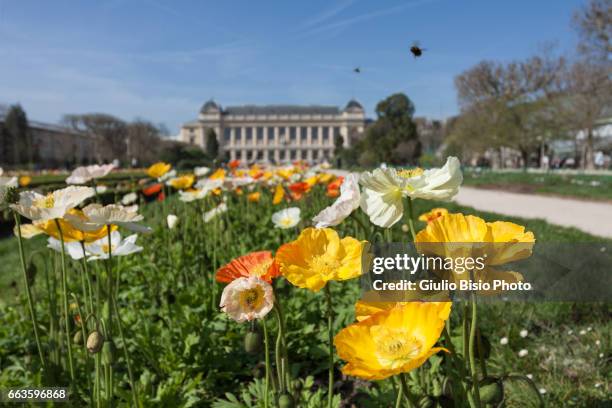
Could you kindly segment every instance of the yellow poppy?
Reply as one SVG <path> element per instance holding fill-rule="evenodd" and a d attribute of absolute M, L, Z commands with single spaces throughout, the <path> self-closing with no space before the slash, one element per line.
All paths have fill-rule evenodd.
<path fill-rule="evenodd" d="M 273 204 L 276 205 L 282 202 L 283 199 L 285 194 L 285 191 L 281 184 L 278 184 L 275 189 L 274 195 L 273 198 Z"/>
<path fill-rule="evenodd" d="M 24 176 L 19 177 L 19 184 L 21 187 L 25 187 L 29 185 L 33 179 L 29 176 L 26 175 Z"/>
<path fill-rule="evenodd" d="M 525 227 L 513 223 L 500 221 L 489 223 L 478 217 L 460 214 L 447 214 L 428 223 L 427 227 L 418 233 L 415 240 L 417 251 L 426 255 L 447 258 L 466 258 L 481 259 L 485 267 L 473 269 L 473 281 L 491 282 L 495 280 L 503 280 L 509 283 L 522 282 L 522 275 L 517 272 L 510 272 L 500 271 L 492 267 L 523 259 L 531 256 L 535 240 L 534 234 L 529 231 L 525 231 Z M 467 270 L 458 270 L 455 266 L 451 279 L 456 282 L 471 278 Z"/>
<path fill-rule="evenodd" d="M 107 237 L 108 232 L 106 226 L 105 226 L 93 231 L 82 231 L 76 228 L 69 222 L 63 219 L 58 219 L 63 237 L 65 242 L 80 242 L 82 241 L 88 243 Z M 36 222 L 35 225 L 46 234 L 56 239 L 60 240 L 60 236 L 55 219 L 42 222 Z M 86 217 L 81 210 L 75 209 L 70 209 L 68 213 L 79 217 L 82 219 L 86 219 Z M 115 231 L 118 227 L 115 225 L 111 225 L 111 231 Z"/>
<path fill-rule="evenodd" d="M 293 174 L 294 173 L 293 169 L 277 169 L 276 172 L 277 175 L 285 180 L 289 180 Z"/>
<path fill-rule="evenodd" d="M 345 375 L 354 376 L 370 380 L 381 380 L 400 373 L 408 372 L 422 365 L 430 356 L 446 349 L 434 346 L 438 340 L 451 309 L 451 302 L 410 302 L 376 313 L 369 318 L 344 328 L 335 336 L 334 343 L 340 358 L 348 362 L 341 370 Z"/>
<path fill-rule="evenodd" d="M 152 178 L 159 178 L 166 174 L 170 170 L 172 166 L 170 164 L 162 162 L 158 162 L 150 166 L 147 170 L 147 174 Z"/>
<path fill-rule="evenodd" d="M 276 259 L 282 273 L 293 285 L 314 291 L 318 291 L 325 286 L 328 281 L 333 280 L 343 281 L 357 277 L 362 274 L 362 253 L 365 242 L 351 237 L 340 238 L 335 230 L 328 228 L 317 229 L 313 228 L 305 228 L 295 241 L 285 244 L 279 248 L 276 254 Z"/>
<path fill-rule="evenodd" d="M 261 194 L 260 192 L 255 192 L 248 194 L 248 196 L 247 197 L 249 202 L 259 202 Z"/>
<path fill-rule="evenodd" d="M 445 208 L 433 208 L 433 209 L 426 213 L 421 214 L 418 219 L 421 221 L 426 222 L 430 222 L 440 217 L 444 216 L 448 214 L 448 210 Z"/>
<path fill-rule="evenodd" d="M 304 180 L 305 183 L 310 187 L 314 186 L 319 180 L 317 176 L 316 175 L 311 177 L 310 177 Z"/>
<path fill-rule="evenodd" d="M 211 179 L 219 179 L 223 180 L 225 178 L 225 174 L 226 174 L 225 170 L 221 168 L 219 168 L 208 178 Z"/>
<path fill-rule="evenodd" d="M 318 176 L 318 182 L 324 184 L 325 184 L 331 181 L 335 177 L 333 174 L 329 173 L 320 173 Z"/>
<path fill-rule="evenodd" d="M 187 174 L 189 175 L 185 175 L 178 177 L 174 178 L 168 181 L 168 182 L 173 188 L 181 190 L 189 189 L 193 184 L 195 181 L 195 176 L 192 174 Z"/>

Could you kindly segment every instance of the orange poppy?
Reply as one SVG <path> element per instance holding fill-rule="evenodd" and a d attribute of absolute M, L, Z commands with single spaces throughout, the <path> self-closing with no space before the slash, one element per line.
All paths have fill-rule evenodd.
<path fill-rule="evenodd" d="M 270 251 L 259 251 L 244 255 L 233 260 L 229 263 L 219 268 L 216 273 L 216 281 L 224 283 L 229 283 L 238 278 L 254 276 L 271 283 L 272 279 L 280 275 L 280 271 Z"/>
<path fill-rule="evenodd" d="M 157 197 L 157 201 L 161 202 L 165 200 L 165 194 L 163 191 L 159 193 Z"/>
<path fill-rule="evenodd" d="M 291 195 L 294 201 L 295 200 L 300 200 L 305 193 L 309 192 L 311 187 L 308 183 L 304 182 L 297 182 L 290 185 L 289 186 L 289 190 L 291 191 Z"/>
<path fill-rule="evenodd" d="M 327 187 L 327 191 L 326 195 L 329 197 L 334 198 L 339 196 L 340 194 L 340 185 L 341 187 L 343 180 L 344 182 L 344 177 L 340 176 L 333 181 L 328 184 Z"/>
<path fill-rule="evenodd" d="M 151 185 L 143 189 L 143 194 L 146 196 L 150 196 L 158 193 L 162 190 L 162 186 L 163 187 L 161 183 L 157 183 L 152 185 Z"/>
<path fill-rule="evenodd" d="M 240 160 L 234 159 L 236 160 L 231 160 L 228 164 L 228 165 L 231 169 L 235 169 L 239 167 L 240 165 Z"/>

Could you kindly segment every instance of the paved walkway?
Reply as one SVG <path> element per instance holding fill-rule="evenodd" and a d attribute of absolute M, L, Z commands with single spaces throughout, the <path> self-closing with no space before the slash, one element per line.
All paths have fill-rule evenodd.
<path fill-rule="evenodd" d="M 458 194 L 454 200 L 460 204 L 473 207 L 479 210 L 526 218 L 540 218 L 557 225 L 574 227 L 591 234 L 609 238 L 612 238 L 612 204 L 529 194 L 512 193 L 495 190 L 478 189 L 467 187 L 461 187 Z"/>

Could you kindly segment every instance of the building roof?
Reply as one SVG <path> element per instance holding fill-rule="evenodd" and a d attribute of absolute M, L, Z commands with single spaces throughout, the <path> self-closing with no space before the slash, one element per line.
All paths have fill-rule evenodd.
<path fill-rule="evenodd" d="M 336 115 L 340 113 L 340 110 L 335 106 L 311 105 L 306 106 L 304 105 L 245 105 L 241 106 L 229 106 L 225 108 L 223 112 L 226 114 L 235 115 L 314 115 L 318 114 L 323 115 Z"/>
<path fill-rule="evenodd" d="M 221 109 L 219 105 L 211 99 L 206 102 L 205 102 L 200 111 L 203 113 L 209 112 L 212 111 L 218 111 Z"/>
<path fill-rule="evenodd" d="M 345 110 L 354 110 L 358 109 L 359 110 L 363 110 L 363 106 L 356 100 L 355 99 L 351 99 L 348 103 L 345 108 Z"/>

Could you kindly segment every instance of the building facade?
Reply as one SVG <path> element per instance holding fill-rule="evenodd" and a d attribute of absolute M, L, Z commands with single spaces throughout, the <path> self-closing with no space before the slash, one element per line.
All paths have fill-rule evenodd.
<path fill-rule="evenodd" d="M 35 121 L 28 121 L 28 134 L 32 152 L 19 151 L 20 147 L 3 128 L 5 118 L 10 108 L 5 105 L 0 105 L 0 167 L 19 166 L 31 160 L 36 168 L 52 168 L 65 167 L 69 168 L 78 165 L 99 162 L 100 158 L 96 157 L 98 142 L 97 136 L 75 131 L 63 126 Z"/>
<path fill-rule="evenodd" d="M 236 159 L 247 162 L 272 163 L 284 163 L 299 160 L 316 163 L 331 159 L 333 155 L 334 140 L 338 134 L 343 138 L 345 148 L 349 147 L 363 132 L 365 124 L 365 113 L 363 108 L 356 100 L 351 100 L 343 110 L 334 106 L 271 105 L 265 106 L 250 105 L 222 107 L 211 100 L 203 105 L 196 120 L 183 124 L 180 133 L 180 140 L 189 144 L 205 147 L 207 134 L 210 128 L 215 132 L 221 150 L 230 161 Z"/>

